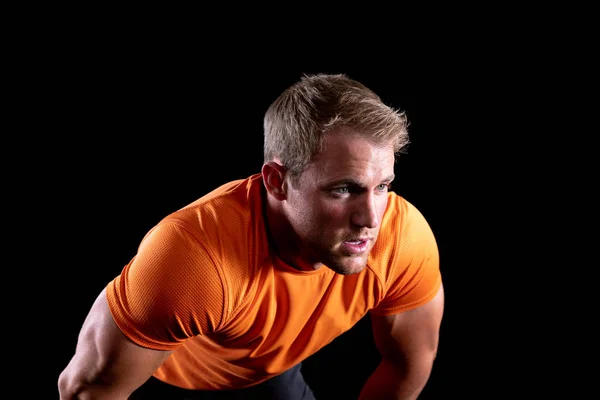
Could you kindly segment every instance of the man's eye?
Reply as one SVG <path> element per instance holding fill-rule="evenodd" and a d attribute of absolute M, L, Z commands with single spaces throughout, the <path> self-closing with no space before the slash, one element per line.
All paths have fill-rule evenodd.
<path fill-rule="evenodd" d="M 391 186 L 391 182 L 390 184 L 382 184 L 378 186 L 378 190 L 383 191 L 390 190 L 392 185 Z"/>
<path fill-rule="evenodd" d="M 337 187 L 339 188 L 334 188 L 332 191 L 336 194 L 345 194 L 349 193 L 349 188 L 347 187 Z"/>

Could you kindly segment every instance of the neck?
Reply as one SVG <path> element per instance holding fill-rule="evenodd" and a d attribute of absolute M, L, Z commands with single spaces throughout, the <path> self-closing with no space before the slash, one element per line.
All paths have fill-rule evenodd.
<path fill-rule="evenodd" d="M 277 256 L 287 264 L 299 270 L 313 271 L 320 268 L 324 265 L 317 261 L 311 261 L 310 253 L 302 249 L 302 244 L 288 220 L 283 209 L 283 202 L 272 197 L 265 191 L 266 198 L 264 215 L 266 220 L 267 234 L 270 246 L 274 251 Z"/>

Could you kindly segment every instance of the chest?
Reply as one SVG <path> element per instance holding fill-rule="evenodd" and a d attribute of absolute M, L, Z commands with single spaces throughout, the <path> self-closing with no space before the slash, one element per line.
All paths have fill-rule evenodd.
<path fill-rule="evenodd" d="M 244 304 L 219 334 L 221 342 L 233 347 L 244 347 L 253 352 L 268 352 L 275 348 L 294 348 L 298 351 L 314 352 L 356 324 L 376 303 L 380 297 L 380 286 L 373 274 L 366 270 L 359 274 L 346 276 L 329 272 L 305 276 L 275 270 L 262 277 L 253 294 Z"/>

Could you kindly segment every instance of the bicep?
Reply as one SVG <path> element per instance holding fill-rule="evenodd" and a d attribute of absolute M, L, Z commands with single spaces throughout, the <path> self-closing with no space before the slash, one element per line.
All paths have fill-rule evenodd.
<path fill-rule="evenodd" d="M 170 354 L 171 352 L 148 349 L 135 344 L 125 337 L 114 321 L 107 302 L 104 289 L 95 301 L 83 324 L 78 339 L 75 355 L 61 376 L 62 384 L 69 392 L 76 393 L 85 391 L 109 398 L 124 398 L 145 382 Z"/>
<path fill-rule="evenodd" d="M 384 360 L 394 364 L 428 366 L 432 364 L 437 352 L 441 322 L 444 309 L 444 294 L 443 285 L 440 285 L 438 292 L 432 300 L 414 309 L 388 316 L 371 315 L 372 325 L 375 343 Z"/>

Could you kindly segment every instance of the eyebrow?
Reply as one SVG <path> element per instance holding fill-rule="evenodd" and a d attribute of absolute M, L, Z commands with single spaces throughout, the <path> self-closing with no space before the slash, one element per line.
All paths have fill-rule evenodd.
<path fill-rule="evenodd" d="M 339 179 L 341 180 L 331 182 L 328 186 L 333 186 L 337 185 L 344 184 L 352 185 L 358 187 L 364 187 L 363 183 L 357 180 L 350 178 L 346 178 L 342 179 Z M 392 174 L 388 176 L 381 180 L 382 184 L 384 182 L 390 182 L 394 180 L 396 175 Z"/>

